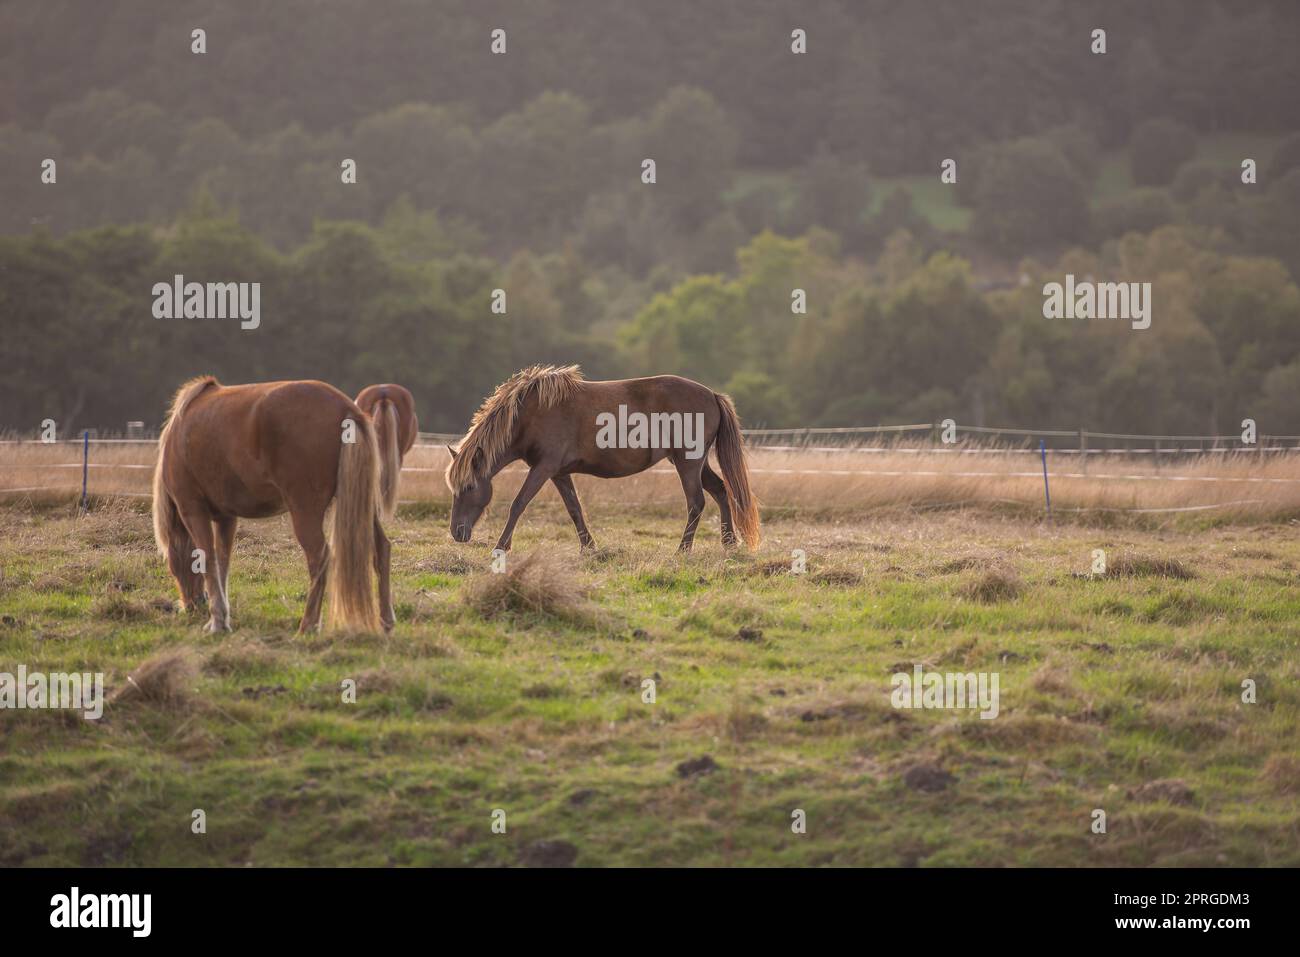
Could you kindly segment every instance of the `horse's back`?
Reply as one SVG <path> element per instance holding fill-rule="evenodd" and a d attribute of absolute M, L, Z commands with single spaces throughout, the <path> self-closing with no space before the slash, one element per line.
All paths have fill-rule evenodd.
<path fill-rule="evenodd" d="M 315 379 L 212 387 L 191 399 L 164 454 L 176 456 L 178 464 L 215 510 L 250 517 L 273 514 L 287 507 L 286 500 L 305 495 L 327 500 L 333 496 L 345 418 L 360 416 L 356 405 L 338 389 Z"/>
<path fill-rule="evenodd" d="M 602 424 L 624 420 L 624 415 L 676 415 L 683 425 L 679 439 L 686 439 L 684 416 L 702 415 L 702 434 L 698 437 L 705 451 L 713 442 L 721 415 L 714 392 L 698 382 L 675 375 L 615 380 L 585 380 L 570 398 L 548 410 L 529 409 L 521 439 L 525 458 L 557 457 L 563 470 L 610 478 L 625 477 L 637 473 L 674 454 L 674 446 L 612 446 L 601 443 Z"/>
<path fill-rule="evenodd" d="M 588 381 L 583 383 L 582 404 L 588 408 L 599 407 L 600 411 L 616 412 L 620 404 L 628 406 L 629 411 L 654 412 L 702 412 L 710 424 L 716 426 L 718 412 L 714 391 L 698 382 L 675 374 L 638 378 Z"/>

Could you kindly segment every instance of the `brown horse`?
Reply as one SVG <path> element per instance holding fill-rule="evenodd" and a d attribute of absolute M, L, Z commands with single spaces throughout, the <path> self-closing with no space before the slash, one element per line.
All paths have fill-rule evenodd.
<path fill-rule="evenodd" d="M 398 481 L 404 457 L 418 437 L 418 422 L 411 393 L 400 385 L 387 383 L 368 386 L 359 393 L 355 400 L 357 406 L 372 417 L 381 458 L 381 496 L 385 520 L 392 520 L 397 502 Z"/>
<path fill-rule="evenodd" d="M 736 544 L 732 521 L 751 550 L 760 542 L 758 506 L 750 490 L 739 420 L 731 399 L 689 379 L 673 376 L 606 381 L 585 381 L 576 365 L 562 368 L 535 366 L 519 372 L 498 387 L 474 415 L 469 432 L 452 454 L 445 478 L 453 496 L 450 531 L 457 542 L 469 542 L 474 525 L 492 498 L 492 479 L 505 465 L 522 458 L 531 468 L 514 500 L 496 548 L 509 550 L 515 525 L 528 504 L 548 480 L 555 485 L 574 523 L 583 548 L 594 545 L 571 476 L 576 473 L 609 478 L 632 476 L 669 457 L 676 469 L 688 503 L 688 519 L 679 550 L 690 551 L 708 491 L 719 507 L 723 546 Z M 715 442 L 721 477 L 708 464 L 707 451 Z"/>
<path fill-rule="evenodd" d="M 373 423 L 347 396 L 322 381 L 296 381 L 224 386 L 208 375 L 187 382 L 177 393 L 159 441 L 159 454 L 154 476 L 153 519 L 156 541 L 179 587 L 184 608 L 200 605 L 205 588 L 210 614 L 208 631 L 230 630 L 228 575 L 238 518 L 264 518 L 289 511 L 295 535 L 305 553 L 311 585 L 299 633 L 319 625 L 322 597 L 329 580 L 329 626 L 368 631 L 391 628 L 394 620 L 390 591 L 390 546 L 380 522 L 379 457 Z M 328 545 L 322 526 L 331 501 L 335 508 Z M 371 590 L 371 568 L 378 574 L 379 610 Z"/>

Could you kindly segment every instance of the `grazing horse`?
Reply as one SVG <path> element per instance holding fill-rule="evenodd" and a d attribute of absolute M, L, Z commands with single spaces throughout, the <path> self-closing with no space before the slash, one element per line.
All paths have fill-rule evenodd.
<path fill-rule="evenodd" d="M 457 542 L 469 542 L 474 525 L 492 498 L 492 478 L 510 462 L 522 459 L 531 467 L 512 505 L 496 548 L 509 550 L 515 526 L 527 505 L 548 480 L 555 485 L 575 525 L 582 547 L 594 545 L 571 476 L 576 473 L 608 478 L 631 476 L 668 457 L 676 469 L 688 503 L 688 519 L 679 550 L 689 552 L 708 492 L 720 508 L 723 545 L 736 543 L 735 527 L 752 550 L 760 543 L 760 525 L 756 500 L 750 490 L 739 420 L 731 399 L 693 381 L 672 375 L 609 381 L 585 381 L 577 367 L 532 366 L 513 375 L 486 399 L 474 416 L 468 433 L 452 454 L 445 478 L 453 496 L 450 531 Z M 715 442 L 721 477 L 708 464 L 707 451 Z"/>
<path fill-rule="evenodd" d="M 394 619 L 390 590 L 390 545 L 381 525 L 379 454 L 372 422 L 345 394 L 320 381 L 293 381 L 224 386 L 210 375 L 187 381 L 176 394 L 160 440 L 154 478 L 153 521 L 156 541 L 180 590 L 183 608 L 201 604 L 204 589 L 211 616 L 205 631 L 229 630 L 228 574 L 238 518 L 266 518 L 289 511 L 295 535 L 306 556 L 311 584 L 299 633 L 319 625 L 322 597 L 329 581 L 329 626 L 366 631 L 390 630 Z M 323 523 L 332 501 L 335 509 L 328 544 Z M 379 609 L 371 589 L 371 567 L 378 575 Z"/>
<path fill-rule="evenodd" d="M 411 393 L 400 385 L 386 383 L 368 386 L 359 393 L 355 400 L 357 406 L 372 417 L 381 458 L 381 496 L 385 520 L 391 520 L 395 512 L 399 477 L 404 457 L 418 437 L 418 422 Z"/>

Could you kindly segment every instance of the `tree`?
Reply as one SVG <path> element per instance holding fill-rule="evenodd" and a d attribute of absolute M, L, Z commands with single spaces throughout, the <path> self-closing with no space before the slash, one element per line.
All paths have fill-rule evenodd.
<path fill-rule="evenodd" d="M 1170 183 L 1179 167 L 1193 157 L 1196 149 L 1196 137 L 1194 132 L 1185 125 L 1169 118 L 1157 118 L 1144 121 L 1135 130 L 1129 143 L 1130 166 L 1134 182 L 1140 186 L 1162 186 Z"/>
<path fill-rule="evenodd" d="M 736 128 L 720 105 L 707 91 L 689 87 L 677 87 L 670 91 L 653 109 L 644 133 L 644 157 L 656 159 L 657 183 L 649 188 L 675 221 L 690 230 L 713 217 L 720 207 L 723 189 L 729 180 L 735 161 L 739 138 Z M 639 166 L 628 170 L 628 177 L 639 176 Z"/>
<path fill-rule="evenodd" d="M 974 236 L 1004 254 L 1018 254 L 1041 246 L 1073 242 L 1082 237 L 1088 225 L 1087 191 L 1082 179 L 1053 144 L 1041 140 L 1023 139 L 990 151 L 981 163 L 971 230 Z"/>

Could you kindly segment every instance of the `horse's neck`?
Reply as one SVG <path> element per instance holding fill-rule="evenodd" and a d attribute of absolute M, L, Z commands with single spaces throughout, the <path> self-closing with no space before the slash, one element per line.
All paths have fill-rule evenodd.
<path fill-rule="evenodd" d="M 522 457 L 514 451 L 513 446 L 505 448 L 486 472 L 486 477 L 490 482 L 503 468 Z"/>

